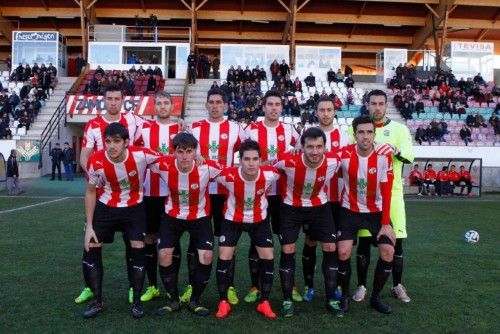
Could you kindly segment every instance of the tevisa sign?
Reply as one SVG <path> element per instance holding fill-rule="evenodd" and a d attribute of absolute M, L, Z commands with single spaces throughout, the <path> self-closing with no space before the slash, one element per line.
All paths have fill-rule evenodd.
<path fill-rule="evenodd" d="M 14 41 L 46 41 L 44 42 L 51 41 L 57 41 L 57 32 L 43 32 L 21 31 L 13 31 L 13 37 Z"/>
<path fill-rule="evenodd" d="M 474 52 L 489 53 L 493 54 L 494 52 L 494 43 L 490 43 L 468 42 L 452 42 L 452 51 L 455 52 Z"/>
<path fill-rule="evenodd" d="M 67 98 L 67 113 L 70 117 L 73 115 L 102 115 L 106 113 L 103 96 L 83 95 L 69 95 Z M 154 96 L 125 96 L 121 112 L 127 112 L 131 111 L 137 115 L 155 115 L 154 104 Z M 183 96 L 173 96 L 172 101 L 173 107 L 171 115 L 179 117 L 181 114 L 183 100 Z"/>

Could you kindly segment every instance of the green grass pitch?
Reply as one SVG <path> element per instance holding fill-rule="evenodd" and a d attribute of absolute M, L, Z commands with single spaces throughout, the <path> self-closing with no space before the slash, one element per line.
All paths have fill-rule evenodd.
<path fill-rule="evenodd" d="M 126 278 L 123 244 L 119 235 L 115 236 L 115 244 L 104 246 L 104 296 L 107 309 L 95 319 L 85 321 L 82 316 L 85 305 L 77 305 L 72 301 L 82 287 L 81 258 L 83 235 L 83 198 L 84 184 L 81 179 L 76 182 L 49 182 L 45 177 L 24 183 L 27 192 L 18 198 L 0 197 L 0 252 L 1 256 L 0 333 L 141 333 L 264 333 L 268 331 L 279 333 L 397 333 L 500 333 L 498 306 L 500 267 L 498 244 L 500 196 L 491 195 L 478 199 L 451 199 L 433 200 L 412 198 L 407 201 L 407 210 L 409 237 L 405 242 L 405 269 L 403 280 L 413 301 L 405 305 L 390 297 L 389 283 L 382 296 L 393 306 L 393 314 L 389 316 L 381 315 L 370 309 L 367 302 L 353 303 L 348 314 L 342 319 L 332 318 L 324 308 L 324 297 L 321 269 L 316 272 L 316 296 L 313 302 L 296 304 L 296 315 L 290 319 L 279 318 L 273 321 L 265 319 L 254 310 L 255 305 L 246 304 L 242 299 L 249 286 L 247 261 L 248 237 L 244 234 L 238 247 L 236 281 L 240 302 L 227 319 L 217 320 L 213 315 L 218 301 L 214 270 L 209 285 L 201 300 L 213 311 L 209 318 L 198 318 L 183 310 L 171 316 L 159 317 L 153 313 L 163 304 L 161 299 L 144 304 L 146 316 L 138 321 L 131 317 L 126 299 L 128 284 Z M 275 311 L 279 310 L 282 296 L 276 261 L 274 283 L 271 301 Z M 463 241 L 464 233 L 470 229 L 478 230 L 481 242 L 470 246 Z M 296 280 L 299 288 L 303 288 L 300 256 L 297 256 Z M 184 255 L 180 283 L 181 289 L 186 279 L 186 263 Z M 377 252 L 373 249 L 369 278 L 370 283 Z M 351 288 L 357 283 L 354 259 Z M 279 259 L 279 245 L 274 252 Z M 318 251 L 318 265 L 322 256 Z M 67 197 L 59 201 L 44 203 Z"/>

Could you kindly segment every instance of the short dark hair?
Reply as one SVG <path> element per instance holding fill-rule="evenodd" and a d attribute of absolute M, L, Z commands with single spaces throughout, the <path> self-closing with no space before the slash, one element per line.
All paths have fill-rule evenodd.
<path fill-rule="evenodd" d="M 455 168 L 457 167 L 453 164 L 449 167 L 454 168 Z"/>
<path fill-rule="evenodd" d="M 324 132 L 318 127 L 311 127 L 306 130 L 302 135 L 300 140 L 302 146 L 305 146 L 305 143 L 306 139 L 310 138 L 311 139 L 322 138 L 324 143 L 326 144 L 326 136 Z"/>
<path fill-rule="evenodd" d="M 243 141 L 239 149 L 239 155 L 240 159 L 241 159 L 246 151 L 257 151 L 259 157 L 261 156 L 261 152 L 259 144 L 255 141 L 250 139 L 247 139 Z"/>
<path fill-rule="evenodd" d="M 356 132 L 358 125 L 363 124 L 372 124 L 375 129 L 375 124 L 374 119 L 367 115 L 362 115 L 362 116 L 355 117 L 352 123 L 352 125 L 354 133 L 356 133 Z"/>
<path fill-rule="evenodd" d="M 113 122 L 107 126 L 104 132 L 104 137 L 117 137 L 117 136 L 124 140 L 125 140 L 129 139 L 129 135 L 128 131 L 122 124 L 115 122 Z"/>
<path fill-rule="evenodd" d="M 321 102 L 331 102 L 334 107 L 335 107 L 335 102 L 333 98 L 329 96 L 320 96 L 320 97 L 316 103 L 315 108 L 316 112 L 318 108 L 318 107 Z"/>
<path fill-rule="evenodd" d="M 368 93 L 368 101 L 370 100 L 371 96 L 382 96 L 384 97 L 386 102 L 387 102 L 387 95 L 384 91 L 377 89 L 373 90 Z"/>
<path fill-rule="evenodd" d="M 114 92 L 119 91 L 123 96 L 123 93 L 120 87 L 116 83 L 112 82 L 106 88 L 104 94 L 105 95 L 109 92 Z"/>
<path fill-rule="evenodd" d="M 465 168 L 465 166 L 464 165 L 460 165 L 460 168 Z"/>
<path fill-rule="evenodd" d="M 180 132 L 173 138 L 172 143 L 174 150 L 178 148 L 186 149 L 187 148 L 191 148 L 196 149 L 198 145 L 198 141 L 197 140 L 192 134 L 184 132 Z"/>
<path fill-rule="evenodd" d="M 69 143 L 68 142 L 64 142 L 65 145 L 69 145 Z"/>
<path fill-rule="evenodd" d="M 267 98 L 272 97 L 276 97 L 280 99 L 280 101 L 282 101 L 282 97 L 280 93 L 275 90 L 268 90 L 265 94 L 262 100 L 263 100 L 264 105 L 266 104 L 267 100 Z"/>
<path fill-rule="evenodd" d="M 209 90 L 207 94 L 207 103 L 210 96 L 215 95 L 219 95 L 221 96 L 224 103 L 228 102 L 227 101 L 227 98 L 225 92 L 221 89 L 218 87 L 214 87 Z"/>
<path fill-rule="evenodd" d="M 417 164 L 415 164 L 414 167 L 419 167 L 419 165 Z"/>
<path fill-rule="evenodd" d="M 168 93 L 165 91 L 158 91 L 155 95 L 155 102 L 160 98 L 162 97 L 167 98 L 171 103 L 172 101 L 172 96 Z"/>
<path fill-rule="evenodd" d="M 432 164 L 428 164 L 427 167 L 433 167 Z"/>
<path fill-rule="evenodd" d="M 448 167 L 447 166 L 443 166 L 442 169 L 442 171 L 444 171 L 448 170 Z"/>

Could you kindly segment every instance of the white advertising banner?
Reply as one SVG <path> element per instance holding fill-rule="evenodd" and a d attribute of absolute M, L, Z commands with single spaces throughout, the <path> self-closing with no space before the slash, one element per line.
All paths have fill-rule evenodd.
<path fill-rule="evenodd" d="M 323 81 L 327 81 L 327 72 L 331 69 L 336 72 L 341 68 L 341 47 L 329 47 L 307 46 L 296 46 L 295 76 L 297 76 L 302 80 L 312 72 L 315 77 Z"/>
<path fill-rule="evenodd" d="M 450 46 L 451 54 L 450 53 L 451 68 L 454 74 L 457 79 L 464 78 L 474 78 L 479 72 L 486 82 L 493 81 L 494 71 L 494 43 L 466 42 L 458 42 L 452 41 Z"/>
<path fill-rule="evenodd" d="M 400 64 L 405 65 L 407 62 L 407 57 L 408 49 L 394 49 L 384 48 L 384 59 L 383 57 L 384 64 L 384 83 L 388 78 L 392 78 L 395 74 L 396 76 L 395 70 Z"/>

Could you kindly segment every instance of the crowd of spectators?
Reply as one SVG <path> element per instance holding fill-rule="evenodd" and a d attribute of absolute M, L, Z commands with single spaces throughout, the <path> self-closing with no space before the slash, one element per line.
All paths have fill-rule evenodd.
<path fill-rule="evenodd" d="M 147 94 L 156 92 L 163 89 L 165 82 L 162 71 L 158 66 L 153 67 L 149 65 L 145 70 L 141 64 L 136 68 L 134 64 L 129 70 L 108 70 L 106 71 L 98 65 L 96 69 L 90 72 L 87 78 L 81 84 L 79 91 L 84 94 L 99 95 L 103 95 L 107 87 L 112 83 L 116 84 L 121 88 L 124 95 L 130 96 Z"/>
<path fill-rule="evenodd" d="M 19 64 L 8 77 L 3 77 L 6 81 L 0 79 L 0 139 L 11 139 L 13 135 L 11 128 L 24 128 L 29 131 L 30 126 L 35 120 L 45 100 L 49 97 L 52 90 L 57 83 L 57 69 L 51 64 L 47 67 L 43 64 L 39 67 L 35 62 L 32 66 Z"/>

